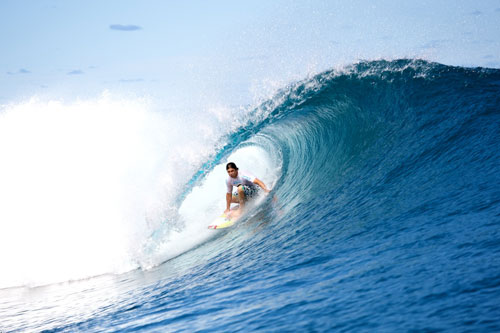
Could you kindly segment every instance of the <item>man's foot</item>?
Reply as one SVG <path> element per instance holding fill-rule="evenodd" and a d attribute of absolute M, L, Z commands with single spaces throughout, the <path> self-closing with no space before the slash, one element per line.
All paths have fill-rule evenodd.
<path fill-rule="evenodd" d="M 242 212 L 241 208 L 238 209 L 233 211 L 231 211 L 230 216 L 231 219 L 234 220 L 238 219 L 241 216 Z"/>

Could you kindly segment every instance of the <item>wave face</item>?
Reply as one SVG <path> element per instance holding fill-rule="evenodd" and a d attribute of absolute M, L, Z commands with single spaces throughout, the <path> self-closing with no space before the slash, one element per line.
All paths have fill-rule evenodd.
<path fill-rule="evenodd" d="M 64 317 L 47 328 L 65 331 L 117 328 L 128 330 L 200 330 L 206 328 L 224 331 L 336 330 L 340 331 L 451 330 L 497 330 L 500 326 L 497 302 L 500 297 L 499 231 L 500 217 L 500 70 L 462 68 L 412 60 L 360 62 L 342 70 L 328 71 L 289 86 L 256 108 L 249 110 L 244 122 L 232 127 L 213 145 L 214 149 L 202 162 L 176 193 L 176 215 L 184 222 L 179 226 L 158 228 L 138 261 L 143 268 L 157 267 L 145 272 L 128 274 L 114 284 L 114 297 L 98 297 L 98 290 L 85 297 L 97 308 L 75 321 Z M 252 170 L 273 187 L 273 198 L 268 197 L 238 226 L 216 236 L 205 234 L 206 221 L 223 205 L 224 188 L 213 188 L 224 179 L 224 162 L 232 160 Z M 195 248 L 161 265 L 166 258 L 164 251 L 177 254 Z"/>
<path fill-rule="evenodd" d="M 492 219 L 497 211 L 499 151 L 496 147 L 500 139 L 498 118 L 500 107 L 499 70 L 457 68 L 419 61 L 402 61 L 361 63 L 339 72 L 334 71 L 323 73 L 284 92 L 286 96 L 278 107 L 272 106 L 265 126 L 257 136 L 263 137 L 267 147 L 278 149 L 283 160 L 283 171 L 277 187 L 283 202 L 314 205 L 321 210 L 328 206 L 328 215 L 340 222 L 344 218 L 355 216 L 365 224 L 426 218 L 430 221 L 454 220 L 461 216 L 481 216 L 489 207 Z M 288 209 L 296 208 L 286 203 Z"/>

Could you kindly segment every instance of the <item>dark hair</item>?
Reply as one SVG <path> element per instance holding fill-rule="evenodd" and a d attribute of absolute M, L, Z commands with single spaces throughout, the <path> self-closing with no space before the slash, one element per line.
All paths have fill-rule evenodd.
<path fill-rule="evenodd" d="M 238 169 L 235 163 L 231 162 L 229 162 L 228 164 L 227 162 L 226 169 L 227 170 L 230 168 L 234 168 L 232 169 L 238 170 Z"/>

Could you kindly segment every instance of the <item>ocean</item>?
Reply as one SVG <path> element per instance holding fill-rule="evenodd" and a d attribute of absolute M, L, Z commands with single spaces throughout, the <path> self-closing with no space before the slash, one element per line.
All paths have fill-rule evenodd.
<path fill-rule="evenodd" d="M 312 75 L 282 87 L 270 97 L 252 105 L 219 107 L 206 110 L 161 111 L 149 99 L 131 99 L 106 93 L 94 99 L 69 102 L 34 98 L 2 106 L 0 113 L 0 177 L 1 223 L 0 332 L 367 332 L 500 332 L 500 69 L 454 67 L 415 59 L 361 62 Z M 247 214 L 231 229 L 209 230 L 206 226 L 225 209 L 225 164 L 230 161 L 253 173 L 273 190 L 253 203 Z"/>

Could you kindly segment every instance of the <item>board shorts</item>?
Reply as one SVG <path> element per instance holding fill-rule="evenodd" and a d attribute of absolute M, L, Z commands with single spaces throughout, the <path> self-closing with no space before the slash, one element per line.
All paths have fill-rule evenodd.
<path fill-rule="evenodd" d="M 243 187 L 243 189 L 245 196 L 246 199 L 249 199 L 257 195 L 259 191 L 258 187 L 256 186 L 239 185 Z M 233 197 L 234 196 L 238 197 L 238 192 L 233 193 Z"/>

